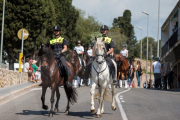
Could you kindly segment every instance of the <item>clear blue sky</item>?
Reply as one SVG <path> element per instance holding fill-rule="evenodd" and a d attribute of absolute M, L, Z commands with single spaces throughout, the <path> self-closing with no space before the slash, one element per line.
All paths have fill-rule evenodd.
<path fill-rule="evenodd" d="M 144 11 L 145 11 L 149 13 L 149 36 L 155 38 L 153 39 L 157 40 L 158 20 L 158 2 L 159 0 L 73 0 L 73 5 L 78 8 L 84 10 L 86 13 L 87 16 L 88 14 L 96 17 L 98 21 L 111 27 L 112 27 L 112 25 L 113 19 L 123 15 L 124 10 L 129 9 L 132 13 L 132 25 L 134 26 L 135 34 L 138 40 L 140 40 L 141 39 L 141 35 L 140 30 L 135 27 L 139 26 L 143 28 L 143 34 L 142 36 L 145 37 L 147 36 L 147 16 L 141 12 Z M 160 6 L 160 29 L 163 24 L 168 16 L 175 6 L 177 4 L 178 0 L 160 0 L 161 1 Z M 161 32 L 159 38 L 161 39 Z"/>

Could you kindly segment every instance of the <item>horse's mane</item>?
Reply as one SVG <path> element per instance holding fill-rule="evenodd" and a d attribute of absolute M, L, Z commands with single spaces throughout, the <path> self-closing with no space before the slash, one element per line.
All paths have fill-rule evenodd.
<path fill-rule="evenodd" d="M 106 48 L 105 45 L 103 41 L 103 38 L 97 38 L 97 40 L 95 40 L 94 45 L 92 51 L 93 49 L 93 56 L 96 56 L 96 50 L 100 48 L 100 46 L 103 46 L 105 49 L 106 52 Z"/>

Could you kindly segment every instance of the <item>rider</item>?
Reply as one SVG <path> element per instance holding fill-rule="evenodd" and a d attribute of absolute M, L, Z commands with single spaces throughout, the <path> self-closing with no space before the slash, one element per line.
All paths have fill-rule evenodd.
<path fill-rule="evenodd" d="M 81 60 L 82 66 L 84 67 L 83 55 L 84 53 L 84 48 L 85 47 L 81 46 L 81 41 L 77 41 L 77 46 L 75 46 L 74 50 L 77 52 L 78 56 Z M 80 67 L 80 71 L 82 69 L 81 65 Z"/>
<path fill-rule="evenodd" d="M 102 34 L 103 35 L 99 38 L 103 38 L 105 39 L 104 41 L 106 49 L 107 50 L 108 50 L 106 54 L 105 53 L 105 58 L 106 60 L 110 65 L 112 69 L 113 84 L 117 84 L 117 80 L 115 74 L 116 76 L 115 71 L 116 73 L 115 68 L 115 67 L 110 57 L 110 55 L 113 51 L 115 47 L 114 43 L 112 39 L 113 38 L 110 38 L 107 36 L 108 28 L 106 25 L 102 25 L 104 26 L 101 26 L 100 30 Z M 85 78 L 89 77 L 91 65 L 92 65 L 92 62 L 90 63 L 86 66 L 87 70 L 86 68 L 86 73 Z"/>
<path fill-rule="evenodd" d="M 49 43 L 50 45 L 51 50 L 52 48 L 52 52 L 57 62 L 57 63 L 61 62 L 65 70 L 65 74 L 66 73 L 64 78 L 66 82 L 67 86 L 71 86 L 71 84 L 68 80 L 68 66 L 66 65 L 65 54 L 65 53 L 67 50 L 68 43 L 66 39 L 60 36 L 61 28 L 59 25 L 55 25 L 53 28 L 53 33 L 54 31 L 55 38 L 52 39 L 52 41 L 51 39 Z"/>
<path fill-rule="evenodd" d="M 91 62 L 93 59 L 92 55 L 93 57 L 92 52 L 92 47 L 91 43 L 88 47 L 87 53 L 88 57 L 88 58 Z"/>
<path fill-rule="evenodd" d="M 126 49 L 126 45 L 124 44 L 122 45 L 123 49 L 119 52 L 128 60 L 129 66 L 130 64 L 128 58 L 128 50 Z M 121 61 L 119 61 L 119 67 L 121 65 Z"/>

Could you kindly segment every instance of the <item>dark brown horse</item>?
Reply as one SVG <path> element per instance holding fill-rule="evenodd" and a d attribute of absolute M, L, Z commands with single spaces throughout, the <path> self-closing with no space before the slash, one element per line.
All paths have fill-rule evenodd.
<path fill-rule="evenodd" d="M 53 117 L 53 104 L 55 100 L 54 99 L 55 92 L 56 92 L 56 96 L 57 98 L 54 111 L 58 111 L 58 105 L 60 98 L 59 88 L 60 86 L 64 86 L 64 91 L 65 89 L 66 95 L 68 100 L 66 109 L 65 113 L 68 114 L 70 108 L 69 103 L 73 104 L 73 103 L 77 102 L 77 94 L 76 89 L 72 87 L 68 87 L 65 82 L 64 77 L 62 77 L 59 71 L 58 66 L 54 57 L 52 53 L 47 46 L 43 45 L 41 45 L 41 49 L 39 50 L 39 54 L 41 62 L 41 70 L 42 88 L 42 94 L 41 98 L 42 102 L 42 108 L 46 110 L 49 108 L 47 107 L 49 106 L 45 105 L 45 94 L 48 86 L 49 87 L 51 88 L 51 100 L 50 98 L 51 105 L 51 109 L 49 115 L 50 117 L 51 113 Z M 69 62 L 66 61 L 67 66 L 70 68 L 71 75 L 70 75 L 68 79 L 71 84 L 72 84 L 74 74 L 74 70 L 72 66 Z"/>
<path fill-rule="evenodd" d="M 71 63 L 74 69 L 74 73 L 77 81 L 77 76 L 79 76 L 81 82 L 81 79 L 85 80 L 84 79 L 84 75 L 86 66 L 82 67 L 82 69 L 79 68 L 81 67 L 77 52 L 75 51 L 70 51 L 71 55 Z M 87 64 L 84 58 L 83 60 L 85 61 L 85 64 Z M 80 83 L 79 86 L 80 88 Z"/>
<path fill-rule="evenodd" d="M 127 80 L 129 69 L 129 64 L 127 59 L 121 54 L 115 54 L 114 56 L 115 62 L 116 62 L 118 66 L 117 67 L 117 79 L 120 80 L 118 79 L 123 80 Z M 121 61 L 121 65 L 119 67 L 119 61 Z"/>

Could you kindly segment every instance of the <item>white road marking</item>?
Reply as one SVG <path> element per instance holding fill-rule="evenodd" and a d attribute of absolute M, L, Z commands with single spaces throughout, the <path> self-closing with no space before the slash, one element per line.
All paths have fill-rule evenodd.
<path fill-rule="evenodd" d="M 121 94 L 130 90 L 132 89 L 130 88 L 129 88 L 126 90 L 116 94 L 115 98 L 119 108 L 120 112 L 121 115 L 123 120 L 128 120 L 127 115 L 126 117 L 126 113 L 125 113 L 119 98 L 120 94 Z"/>
<path fill-rule="evenodd" d="M 29 91 L 41 90 L 42 90 L 41 86 L 40 88 L 34 88 Z M 49 87 L 46 89 L 51 89 Z"/>
<path fill-rule="evenodd" d="M 123 96 L 120 96 L 121 99 Z"/>
<path fill-rule="evenodd" d="M 122 100 L 124 98 L 119 98 Z"/>
<path fill-rule="evenodd" d="M 121 102 L 126 102 L 123 100 L 121 100 Z"/>

